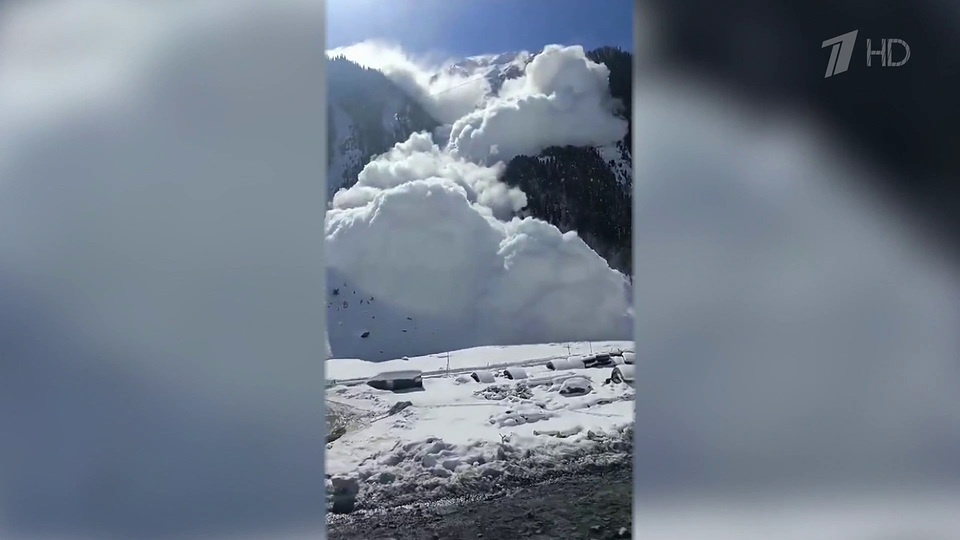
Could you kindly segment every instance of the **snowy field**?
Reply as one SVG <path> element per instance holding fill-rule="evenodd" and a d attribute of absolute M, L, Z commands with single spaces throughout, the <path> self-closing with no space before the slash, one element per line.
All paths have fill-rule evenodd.
<path fill-rule="evenodd" d="M 383 362 L 340 359 L 327 360 L 327 378 L 339 381 L 327 390 L 328 424 L 344 428 L 342 436 L 327 445 L 326 473 L 358 489 L 357 502 L 364 507 L 446 498 L 495 484 L 503 474 L 531 474 L 560 465 L 564 460 L 619 452 L 618 443 L 631 438 L 634 402 L 630 384 L 608 382 L 614 367 L 549 370 L 547 361 L 604 352 L 612 353 L 615 362 L 623 362 L 622 351 L 633 352 L 631 341 L 484 347 L 451 352 L 447 374 L 447 353 Z M 397 391 L 375 389 L 359 380 L 387 371 L 418 370 L 423 372 L 423 390 Z M 510 365 L 521 366 L 527 378 L 512 380 L 505 377 L 501 370 Z M 469 376 L 476 368 L 495 375 L 493 382 L 478 382 Z M 586 394 L 567 394 L 565 389 L 586 386 Z"/>

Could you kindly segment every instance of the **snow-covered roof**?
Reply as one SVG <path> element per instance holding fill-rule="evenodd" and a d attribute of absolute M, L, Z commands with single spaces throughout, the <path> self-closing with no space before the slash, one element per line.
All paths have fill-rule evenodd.
<path fill-rule="evenodd" d="M 375 381 L 378 380 L 390 380 L 413 379 L 423 376 L 421 370 L 405 370 L 403 371 L 397 371 L 383 372 L 373 376 L 369 380 Z"/>

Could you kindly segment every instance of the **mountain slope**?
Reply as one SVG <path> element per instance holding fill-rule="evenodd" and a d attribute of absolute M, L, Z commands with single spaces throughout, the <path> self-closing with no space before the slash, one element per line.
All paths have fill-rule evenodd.
<path fill-rule="evenodd" d="M 473 78 L 482 77 L 489 83 L 491 92 L 495 93 L 499 92 L 504 82 L 509 79 L 514 79 L 522 75 L 524 68 L 532 60 L 533 55 L 526 51 L 473 56 L 452 64 L 444 70 L 446 74 Z M 440 73 L 434 75 L 433 80 L 439 79 Z"/>
<path fill-rule="evenodd" d="M 423 131 L 432 132 L 439 124 L 415 101 L 379 71 L 362 67 L 342 57 L 334 57 L 327 62 L 328 98 L 328 198 L 340 189 L 354 184 L 359 173 L 372 157 L 384 153 L 398 142 L 406 140 L 412 133 Z"/>

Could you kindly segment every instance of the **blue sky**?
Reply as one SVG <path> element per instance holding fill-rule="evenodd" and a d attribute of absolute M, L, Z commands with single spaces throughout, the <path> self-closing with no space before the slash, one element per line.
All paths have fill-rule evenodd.
<path fill-rule="evenodd" d="M 334 48 L 370 39 L 376 39 L 401 45 L 408 53 L 454 57 L 519 50 L 537 51 L 548 43 L 581 44 L 588 49 L 603 45 L 610 45 L 632 50 L 632 28 L 633 0 L 327 0 L 327 48 Z"/>

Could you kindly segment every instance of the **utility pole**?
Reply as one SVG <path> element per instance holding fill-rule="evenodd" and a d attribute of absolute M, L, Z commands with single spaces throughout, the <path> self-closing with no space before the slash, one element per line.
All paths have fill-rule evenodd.
<path fill-rule="evenodd" d="M 449 377 L 450 365 L 450 353 L 451 352 L 447 351 L 446 355 L 447 359 L 446 366 L 447 377 Z"/>

